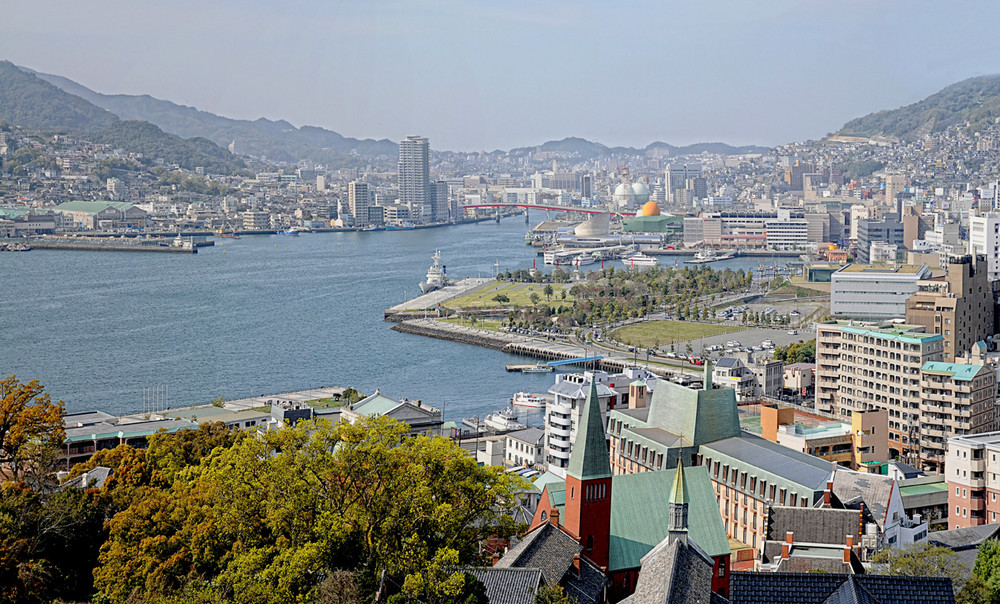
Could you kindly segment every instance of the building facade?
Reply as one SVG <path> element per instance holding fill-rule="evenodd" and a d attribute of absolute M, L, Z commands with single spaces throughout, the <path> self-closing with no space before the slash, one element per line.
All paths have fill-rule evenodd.
<path fill-rule="evenodd" d="M 844 318 L 879 321 L 903 318 L 906 314 L 907 302 L 911 295 L 917 292 L 921 282 L 933 276 L 930 269 L 923 265 L 905 265 L 897 267 L 885 267 L 862 264 L 849 264 L 831 275 L 831 315 L 835 318 Z"/>
<path fill-rule="evenodd" d="M 398 183 L 401 203 L 411 208 L 411 217 L 417 222 L 429 221 L 432 217 L 432 206 L 429 202 L 430 191 L 429 156 L 429 142 L 427 138 L 415 135 L 411 135 L 399 142 Z"/>

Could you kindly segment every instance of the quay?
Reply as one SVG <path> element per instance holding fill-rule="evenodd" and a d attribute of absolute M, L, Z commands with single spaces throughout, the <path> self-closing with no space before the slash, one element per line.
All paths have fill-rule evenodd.
<path fill-rule="evenodd" d="M 30 238 L 18 240 L 35 249 L 63 250 L 72 251 L 120 251 L 196 254 L 199 247 L 214 246 L 214 241 L 184 241 L 179 245 L 175 243 L 175 239 L 122 239 L 69 237 L 46 237 L 42 238 Z"/>
<path fill-rule="evenodd" d="M 493 281 L 492 279 L 482 278 L 466 278 L 440 289 L 421 295 L 385 310 L 383 318 L 387 321 L 397 322 L 412 318 L 424 317 L 428 311 L 436 311 L 438 306 L 450 300 L 467 294 Z"/>
<path fill-rule="evenodd" d="M 392 327 L 395 331 L 491 348 L 507 353 L 543 359 L 547 361 L 555 361 L 557 365 L 576 364 L 613 372 L 619 372 L 634 365 L 633 358 L 625 356 L 581 356 L 582 346 L 556 341 L 551 341 L 504 332 L 497 332 L 443 322 L 432 319 L 409 319 L 403 320 Z M 674 373 L 670 368 L 650 364 L 649 371 L 664 376 Z"/>

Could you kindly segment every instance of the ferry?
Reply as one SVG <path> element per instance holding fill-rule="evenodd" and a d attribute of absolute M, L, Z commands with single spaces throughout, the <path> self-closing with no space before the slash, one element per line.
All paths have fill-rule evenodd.
<path fill-rule="evenodd" d="M 508 406 L 507 408 L 501 411 L 487 415 L 482 422 L 489 428 L 501 432 L 506 432 L 525 429 L 526 425 L 517 421 L 518 417 L 512 407 Z"/>
<path fill-rule="evenodd" d="M 419 284 L 421 291 L 425 294 L 444 287 L 450 284 L 446 271 L 446 266 L 440 265 L 441 254 L 438 249 L 432 257 L 433 263 L 427 272 L 425 280 Z"/>
<path fill-rule="evenodd" d="M 734 254 L 730 252 L 723 255 L 717 255 L 715 251 L 710 249 L 697 251 L 694 258 L 690 260 L 686 260 L 684 264 L 698 264 L 709 263 L 733 258 Z"/>
<path fill-rule="evenodd" d="M 511 402 L 514 406 L 518 406 L 530 408 L 544 408 L 550 400 L 550 399 L 542 395 L 523 392 L 517 392 L 511 397 Z"/>
<path fill-rule="evenodd" d="M 577 268 L 595 263 L 596 259 L 593 254 L 589 253 L 585 253 L 577 256 L 573 259 L 572 264 L 574 268 Z"/>
<path fill-rule="evenodd" d="M 522 373 L 549 373 L 555 370 L 553 367 L 543 364 L 537 364 L 537 365 L 526 367 L 521 370 Z"/>
<path fill-rule="evenodd" d="M 277 232 L 280 235 L 291 236 L 295 237 L 299 236 L 299 231 L 293 227 L 286 230 Z"/>
<path fill-rule="evenodd" d="M 640 252 L 624 259 L 623 262 L 628 268 L 649 268 L 658 266 L 659 262 L 656 257 L 643 254 Z"/>

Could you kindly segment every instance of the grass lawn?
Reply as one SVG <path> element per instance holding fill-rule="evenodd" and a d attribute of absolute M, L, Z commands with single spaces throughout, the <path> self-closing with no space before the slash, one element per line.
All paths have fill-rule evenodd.
<path fill-rule="evenodd" d="M 530 297 L 532 293 L 537 293 L 540 299 L 539 306 L 547 305 L 557 307 L 561 304 L 571 304 L 573 299 L 569 292 L 571 284 L 563 284 L 555 283 L 551 284 L 554 291 L 551 301 L 547 303 L 544 291 L 546 284 L 542 283 L 522 283 L 492 282 L 471 293 L 451 300 L 442 305 L 451 308 L 491 308 L 511 306 L 522 307 L 527 307 L 532 305 Z M 502 304 L 492 298 L 501 294 L 507 296 L 510 301 Z M 560 295 L 565 290 L 567 297 L 564 301 Z"/>
<path fill-rule="evenodd" d="M 747 328 L 742 327 L 704 323 L 662 320 L 664 321 L 651 321 L 628 326 L 615 330 L 612 334 L 612 338 L 620 342 L 642 347 L 665 346 L 669 345 L 673 342 L 680 342 L 742 331 Z"/>
<path fill-rule="evenodd" d="M 440 320 L 449 323 L 471 327 L 485 330 L 499 332 L 502 323 L 498 320 L 485 319 L 476 319 L 475 323 L 473 323 L 467 318 L 450 317 L 448 318 L 438 319 Z"/>
<path fill-rule="evenodd" d="M 329 408 L 346 406 L 347 402 L 333 399 L 334 398 L 322 398 L 318 399 L 313 399 L 305 402 L 309 405 L 315 408 Z"/>
<path fill-rule="evenodd" d="M 793 295 L 798 298 L 809 297 L 815 297 L 824 295 L 823 291 L 815 289 L 786 283 L 786 284 L 776 289 L 769 292 L 769 294 L 776 294 Z"/>

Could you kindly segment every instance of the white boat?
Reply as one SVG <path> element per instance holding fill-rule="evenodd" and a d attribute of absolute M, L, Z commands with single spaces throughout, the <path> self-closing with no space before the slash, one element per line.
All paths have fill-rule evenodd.
<path fill-rule="evenodd" d="M 508 406 L 507 408 L 501 411 L 487 415 L 483 420 L 483 424 L 489 428 L 501 432 L 506 432 L 524 429 L 528 426 L 517 421 L 518 417 L 512 407 Z"/>
<path fill-rule="evenodd" d="M 731 253 L 726 253 L 722 255 L 717 255 L 715 251 L 711 249 L 699 250 L 693 259 L 684 261 L 687 264 L 696 264 L 707 263 L 729 259 L 735 256 Z"/>
<path fill-rule="evenodd" d="M 542 395 L 523 392 L 516 392 L 511 399 L 511 403 L 516 406 L 532 408 L 544 408 L 550 400 L 550 399 Z"/>
<path fill-rule="evenodd" d="M 577 256 L 573 259 L 572 264 L 574 268 L 577 268 L 595 263 L 596 261 L 595 257 L 590 253 L 585 253 Z"/>
<path fill-rule="evenodd" d="M 432 257 L 433 263 L 427 272 L 425 281 L 420 283 L 421 291 L 425 294 L 443 287 L 450 284 L 446 271 L 446 267 L 440 264 L 441 256 L 440 250 L 437 250 Z"/>
<path fill-rule="evenodd" d="M 624 259 L 623 262 L 628 268 L 649 268 L 658 266 L 659 262 L 656 257 L 646 255 L 640 252 Z"/>
<path fill-rule="evenodd" d="M 523 373 L 549 373 L 554 371 L 554 367 L 541 363 L 529 367 L 525 367 L 520 371 Z"/>

